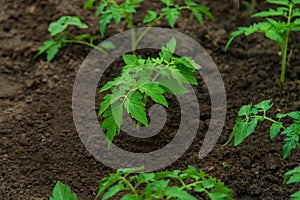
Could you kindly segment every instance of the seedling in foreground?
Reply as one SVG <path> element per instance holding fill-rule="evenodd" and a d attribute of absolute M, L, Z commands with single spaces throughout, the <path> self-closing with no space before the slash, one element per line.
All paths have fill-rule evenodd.
<path fill-rule="evenodd" d="M 300 167 L 296 167 L 296 168 L 287 172 L 286 173 L 284 179 L 284 183 L 287 184 L 296 183 L 300 183 Z M 300 191 L 296 192 L 289 197 L 293 200 L 299 200 L 300 198 Z"/>
<path fill-rule="evenodd" d="M 182 10 L 188 10 L 192 12 L 197 19 L 200 24 L 203 25 L 203 14 L 213 20 L 213 17 L 208 8 L 204 6 L 200 5 L 196 3 L 191 0 L 184 0 L 185 5 L 179 5 L 173 2 L 175 0 L 160 0 L 164 5 L 165 7 L 155 10 L 148 10 L 146 15 L 143 20 L 143 24 L 147 26 L 144 32 L 138 37 L 136 37 L 134 29 L 135 29 L 134 19 L 135 19 L 134 15 L 137 13 L 137 9 L 144 0 L 128 0 L 124 1 L 108 0 L 98 0 L 99 4 L 97 7 L 95 15 L 96 17 L 100 16 L 99 25 L 100 23 L 100 33 L 102 38 L 105 33 L 107 25 L 109 25 L 113 19 L 116 24 L 119 24 L 123 18 L 131 31 L 132 41 L 132 51 L 135 51 L 138 44 L 144 36 L 148 33 L 149 29 L 159 22 L 161 19 L 165 18 L 173 29 Z M 85 10 L 86 8 L 92 9 L 96 1 L 97 0 L 88 0 L 84 6 Z"/>
<path fill-rule="evenodd" d="M 52 196 L 48 199 L 53 200 L 77 200 L 77 198 L 76 194 L 72 193 L 70 187 L 64 185 L 64 184 L 59 181 L 58 181 L 55 186 L 53 192 Z"/>
<path fill-rule="evenodd" d="M 123 55 L 123 59 L 126 65 L 122 67 L 121 75 L 113 80 L 107 83 L 100 89 L 100 93 L 110 90 L 110 93 L 105 96 L 103 101 L 100 105 L 100 109 L 97 116 L 105 118 L 102 124 L 102 129 L 106 132 L 106 136 L 109 146 L 115 137 L 116 133 L 120 133 L 120 127 L 122 123 L 122 115 L 124 110 L 135 120 L 136 120 L 139 126 L 143 125 L 147 126 L 148 122 L 146 112 L 146 106 L 148 98 L 150 98 L 155 102 L 163 106 L 168 107 L 168 103 L 164 96 L 168 93 L 173 94 L 182 94 L 189 93 L 189 91 L 184 84 L 198 85 L 196 78 L 193 75 L 197 69 L 201 68 L 192 58 L 186 57 L 182 57 L 178 58 L 173 56 L 176 46 L 176 41 L 173 37 L 165 46 L 163 46 L 158 58 L 150 58 L 144 59 L 134 54 L 130 55 Z"/>
<path fill-rule="evenodd" d="M 282 62 L 280 82 L 283 86 L 285 79 L 286 67 L 287 63 L 287 59 L 288 43 L 290 32 L 295 31 L 300 31 L 300 10 L 299 6 L 300 4 L 300 0 L 267 0 L 267 2 L 273 4 L 278 5 L 277 9 L 270 9 L 267 11 L 263 11 L 252 15 L 252 17 L 258 17 L 265 18 L 266 21 L 252 24 L 251 26 L 247 27 L 241 27 L 235 32 L 231 33 L 231 37 L 226 46 L 225 50 L 227 50 L 230 45 L 235 38 L 240 35 L 244 34 L 247 36 L 256 32 L 264 33 L 266 37 L 278 43 L 281 49 Z M 282 20 L 279 20 L 278 17 L 282 18 Z"/>
<path fill-rule="evenodd" d="M 272 123 L 270 130 L 270 138 L 273 139 L 281 132 L 282 135 L 287 135 L 284 141 L 283 152 L 284 159 L 288 156 L 294 148 L 300 148 L 299 140 L 300 130 L 300 112 L 298 111 L 292 112 L 285 114 L 278 113 L 276 116 L 277 120 L 271 118 L 267 116 L 267 111 L 272 107 L 271 100 L 265 100 L 253 106 L 251 104 L 243 106 L 238 113 L 238 117 L 234 126 L 233 131 L 228 140 L 224 146 L 230 142 L 233 137 L 234 139 L 234 146 L 238 146 L 249 136 L 253 133 L 259 122 L 268 121 Z M 282 121 L 280 121 L 286 117 L 292 118 L 293 122 L 289 127 L 285 127 Z"/>
<path fill-rule="evenodd" d="M 147 173 L 131 174 L 144 169 L 142 168 L 119 169 L 115 174 L 111 174 L 107 177 L 100 180 L 99 191 L 95 199 L 99 199 L 101 197 L 102 200 L 113 199 L 120 192 L 125 193 L 120 200 L 144 200 L 167 199 L 196 200 L 198 199 L 188 192 L 199 193 L 205 193 L 211 200 L 229 200 L 233 199 L 231 196 L 231 190 L 225 186 L 223 182 L 216 181 L 217 179 L 207 175 L 202 170 L 198 171 L 195 167 L 189 166 L 187 170 L 182 171 L 178 170 L 170 171 L 165 171 L 153 173 Z"/>

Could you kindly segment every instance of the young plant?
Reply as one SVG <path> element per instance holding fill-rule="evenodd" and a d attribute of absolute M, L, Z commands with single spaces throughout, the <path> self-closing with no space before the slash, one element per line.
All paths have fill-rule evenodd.
<path fill-rule="evenodd" d="M 267 111 L 272 107 L 271 100 L 265 100 L 253 106 L 251 104 L 243 106 L 238 113 L 238 117 L 234 126 L 233 131 L 225 145 L 223 146 L 227 145 L 234 137 L 234 146 L 238 146 L 249 136 L 253 133 L 259 122 L 268 121 L 272 123 L 270 130 L 270 138 L 272 139 L 278 135 L 281 132 L 282 135 L 287 135 L 284 141 L 283 152 L 283 157 L 286 158 L 291 152 L 295 148 L 300 148 L 299 140 L 300 130 L 300 111 L 296 111 L 285 114 L 278 113 L 276 116 L 277 119 L 273 119 L 267 116 Z M 285 117 L 289 117 L 294 121 L 290 126 L 286 127 L 281 120 L 285 118 Z"/>
<path fill-rule="evenodd" d="M 72 193 L 70 188 L 59 181 L 58 181 L 55 186 L 53 192 L 52 196 L 48 199 L 53 200 L 77 200 L 77 198 L 76 194 Z"/>
<path fill-rule="evenodd" d="M 287 63 L 287 58 L 288 44 L 289 36 L 292 31 L 300 31 L 300 10 L 299 6 L 300 4 L 300 0 L 267 0 L 268 3 L 273 4 L 279 6 L 275 9 L 270 9 L 267 11 L 263 11 L 252 15 L 252 17 L 258 17 L 265 18 L 264 22 L 255 23 L 248 27 L 241 27 L 236 31 L 232 33 L 230 38 L 225 49 L 226 51 L 234 39 L 240 35 L 244 34 L 246 36 L 258 32 L 264 33 L 266 37 L 278 43 L 281 49 L 282 63 L 281 71 L 280 84 L 283 85 L 285 80 L 286 67 Z"/>
<path fill-rule="evenodd" d="M 178 170 L 170 171 L 165 171 L 153 173 L 146 173 L 132 174 L 132 173 L 143 170 L 143 168 L 137 168 L 121 169 L 114 173 L 100 180 L 99 191 L 94 200 L 101 198 L 102 200 L 115 199 L 115 196 L 120 192 L 124 194 L 120 200 L 145 200 L 165 199 L 198 200 L 190 193 L 205 193 L 211 200 L 223 200 L 227 199 L 229 200 L 233 199 L 231 196 L 231 190 L 225 186 L 223 182 L 219 182 L 216 178 L 209 176 L 202 171 L 198 171 L 195 167 L 189 166 L 187 170 L 182 171 Z"/>
<path fill-rule="evenodd" d="M 132 50 L 135 51 L 138 44 L 143 37 L 148 33 L 149 29 L 162 19 L 165 18 L 173 29 L 182 10 L 190 10 L 194 14 L 201 25 L 203 25 L 203 14 L 213 20 L 213 16 L 207 7 L 200 5 L 196 3 L 191 0 L 184 0 L 185 5 L 182 6 L 175 3 L 174 4 L 174 0 L 160 0 L 166 6 L 158 11 L 154 10 L 148 10 L 146 15 L 143 20 L 143 24 L 148 27 L 141 33 L 140 37 L 136 37 L 134 29 L 135 29 L 134 20 L 135 19 L 134 14 L 136 14 L 141 2 L 144 0 L 128 0 L 124 1 L 108 0 L 98 0 L 99 4 L 97 7 L 95 15 L 100 18 L 99 22 L 100 26 L 100 31 L 101 37 L 104 37 L 106 27 L 110 24 L 112 20 L 118 25 L 123 18 L 131 31 L 132 41 Z M 96 1 L 97 0 L 89 0 L 84 4 L 84 9 L 92 9 Z"/>
<path fill-rule="evenodd" d="M 53 38 L 47 40 L 40 46 L 36 55 L 34 56 L 36 57 L 46 52 L 46 57 L 47 61 L 51 61 L 55 56 L 58 53 L 59 49 L 69 43 L 75 43 L 85 45 L 91 47 L 100 51 L 106 53 L 105 49 L 110 49 L 114 48 L 114 44 L 107 42 L 102 44 L 102 47 L 97 47 L 99 46 L 94 45 L 94 41 L 100 38 L 100 36 L 91 36 L 88 34 L 77 35 L 73 35 L 70 31 L 71 26 L 74 26 L 80 29 L 85 29 L 89 27 L 85 23 L 81 22 L 80 18 L 76 16 L 62 16 L 57 21 L 50 23 L 48 30 Z"/>
<path fill-rule="evenodd" d="M 117 132 L 120 133 L 120 127 L 122 123 L 122 115 L 124 110 L 135 120 L 136 120 L 139 126 L 143 125 L 147 126 L 148 122 L 146 112 L 146 106 L 148 98 L 150 98 L 155 102 L 165 107 L 168 107 L 168 103 L 164 96 L 168 93 L 173 94 L 182 94 L 189 93 L 189 91 L 184 84 L 198 85 L 197 81 L 193 75 L 196 69 L 200 69 L 200 66 L 192 59 L 188 57 L 182 57 L 178 58 L 173 56 L 176 46 L 176 41 L 173 37 L 162 49 L 157 58 L 150 58 L 144 59 L 134 54 L 130 55 L 123 55 L 123 59 L 126 65 L 122 67 L 121 73 L 118 77 L 104 85 L 99 92 L 100 93 L 110 90 L 110 93 L 105 96 L 104 99 L 100 105 L 98 116 L 105 118 L 102 124 L 102 128 L 105 132 L 109 147 Z"/>
<path fill-rule="evenodd" d="M 284 183 L 287 184 L 296 183 L 300 183 L 300 167 L 296 167 L 296 168 L 287 172 L 286 173 L 284 179 Z M 300 198 L 300 191 L 298 191 L 296 192 L 289 197 L 293 200 L 299 200 Z"/>

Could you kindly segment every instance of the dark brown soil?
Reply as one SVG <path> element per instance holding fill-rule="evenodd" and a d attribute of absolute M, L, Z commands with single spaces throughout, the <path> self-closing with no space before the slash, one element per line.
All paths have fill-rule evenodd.
<path fill-rule="evenodd" d="M 52 63 L 45 62 L 43 58 L 33 59 L 38 46 L 49 37 L 47 30 L 48 24 L 62 15 L 82 15 L 92 28 L 88 31 L 93 34 L 97 32 L 98 23 L 93 17 L 93 13 L 81 9 L 84 1 L 53 0 L 41 1 L 20 1 L 2 0 L 0 4 L 1 9 L 0 14 L 0 127 L 0 199 L 41 199 L 50 196 L 54 185 L 59 180 L 70 186 L 80 199 L 92 199 L 97 191 L 98 180 L 115 171 L 102 164 L 89 154 L 80 140 L 75 129 L 71 110 L 72 89 L 77 70 L 90 49 L 76 45 L 64 47 Z M 275 106 L 269 111 L 273 117 L 278 112 L 287 112 L 300 109 L 300 85 L 292 82 L 300 78 L 300 34 L 292 34 L 290 45 L 290 65 L 287 70 L 287 83 L 283 91 L 278 88 L 276 81 L 280 73 L 280 63 L 279 48 L 275 43 L 265 40 L 262 35 L 256 34 L 247 38 L 241 37 L 236 40 L 228 52 L 223 51 L 231 31 L 235 30 L 238 26 L 251 24 L 250 14 L 245 8 L 235 9 L 230 0 L 221 0 L 217 1 L 202 1 L 209 6 L 216 18 L 215 22 L 207 21 L 203 27 L 199 26 L 194 19 L 185 14 L 179 21 L 175 29 L 194 38 L 209 52 L 219 68 L 225 84 L 227 94 L 228 110 L 225 127 L 219 141 L 212 152 L 201 161 L 198 156 L 199 148 L 210 118 L 209 95 L 205 93 L 205 85 L 201 83 L 199 88 L 200 94 L 199 100 L 201 109 L 201 129 L 193 144 L 182 157 L 166 169 L 184 169 L 189 165 L 193 165 L 216 177 L 234 190 L 234 198 L 239 199 L 288 199 L 289 195 L 297 190 L 297 185 L 286 186 L 282 183 L 284 172 L 299 165 L 300 161 L 296 151 L 284 161 L 282 157 L 282 138 L 278 137 L 271 142 L 268 133 L 268 127 L 260 126 L 253 135 L 237 148 L 232 146 L 222 147 L 230 134 L 240 106 L 251 102 L 256 103 L 262 100 L 272 98 Z M 108 30 L 107 37 L 124 30 L 124 26 L 112 25 Z M 163 146 L 171 137 L 161 134 L 155 139 L 162 139 L 162 144 L 154 148 Z M 158 6 L 148 1 L 142 9 Z M 144 151 L 151 147 L 151 142 L 144 141 Z M 139 150 L 126 144 L 120 145 L 133 151 Z M 260 3 L 256 8 L 262 9 L 266 7 L 266 3 Z M 173 117 L 171 122 L 175 124 L 178 118 Z M 159 26 L 168 27 L 163 21 Z M 123 142 L 130 144 L 130 137 Z M 171 131 L 172 125 L 166 131 Z M 226 163 L 229 167 L 223 168 Z"/>

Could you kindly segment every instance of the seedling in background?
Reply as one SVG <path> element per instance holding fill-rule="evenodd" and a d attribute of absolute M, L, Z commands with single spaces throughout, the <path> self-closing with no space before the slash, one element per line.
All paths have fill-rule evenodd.
<path fill-rule="evenodd" d="M 94 41 L 100 38 L 100 36 L 91 36 L 88 34 L 77 35 L 73 35 L 70 31 L 70 26 L 74 26 L 80 29 L 85 29 L 89 27 L 85 23 L 81 22 L 80 18 L 75 16 L 62 16 L 56 21 L 50 24 L 48 29 L 50 33 L 53 38 L 47 40 L 39 47 L 38 52 L 35 56 L 36 57 L 46 52 L 46 57 L 47 61 L 51 61 L 55 56 L 58 53 L 59 49 L 69 43 L 75 43 L 85 45 L 91 47 L 100 51 L 106 54 L 106 50 L 115 48 L 113 44 L 109 42 L 103 43 L 101 47 L 94 45 Z"/>
<path fill-rule="evenodd" d="M 300 0 L 267 0 L 268 3 L 273 4 L 279 6 L 275 9 L 270 9 L 267 11 L 263 11 L 252 15 L 253 18 L 258 17 L 265 18 L 266 21 L 252 24 L 251 26 L 247 27 L 241 27 L 236 31 L 232 33 L 230 39 L 227 44 L 225 50 L 227 50 L 234 39 L 240 35 L 244 34 L 247 36 L 254 33 L 259 32 L 264 33 L 266 37 L 278 43 L 281 49 L 282 63 L 280 80 L 280 84 L 283 85 L 285 80 L 286 67 L 287 63 L 287 58 L 288 44 L 289 36 L 292 31 L 300 31 L 300 10 L 299 6 L 300 4 Z"/>
<path fill-rule="evenodd" d="M 96 17 L 100 17 L 99 23 L 100 25 L 100 34 L 103 38 L 107 27 L 113 19 L 116 24 L 119 24 L 123 18 L 131 31 L 132 41 L 132 49 L 134 53 L 138 44 L 145 35 L 149 32 L 150 28 L 157 24 L 161 19 L 165 18 L 173 29 L 182 10 L 190 10 L 195 16 L 200 24 L 203 25 L 203 14 L 213 20 L 213 16 L 207 7 L 200 5 L 196 3 L 191 0 L 184 0 L 185 5 L 182 6 L 175 3 L 174 4 L 174 0 L 161 0 L 165 7 L 158 10 L 148 10 L 146 15 L 143 20 L 143 24 L 148 27 L 143 31 L 139 37 L 136 38 L 134 21 L 135 17 L 134 16 L 137 12 L 137 8 L 140 8 L 140 3 L 144 0 L 128 0 L 124 1 L 108 0 L 88 0 L 83 7 L 86 9 L 90 9 L 94 7 L 95 2 L 99 2 L 95 13 Z"/>
<path fill-rule="evenodd" d="M 208 8 L 198 4 L 190 0 L 185 0 L 185 5 L 181 6 L 174 3 L 174 0 L 161 0 L 164 4 L 166 6 L 157 12 L 153 10 L 148 10 L 143 22 L 147 27 L 143 33 L 137 37 L 135 33 L 134 16 L 137 12 L 137 8 L 140 8 L 140 3 L 144 0 L 127 0 L 122 2 L 113 0 L 99 0 L 99 4 L 97 7 L 95 15 L 100 17 L 99 23 L 100 27 L 100 35 L 92 36 L 88 34 L 77 35 L 72 35 L 69 29 L 70 26 L 74 26 L 80 29 L 85 29 L 89 27 L 82 22 L 78 16 L 63 16 L 56 21 L 50 24 L 48 30 L 53 38 L 46 41 L 40 46 L 38 52 L 35 56 L 36 57 L 44 53 L 47 53 L 47 61 L 51 61 L 58 52 L 60 48 L 69 43 L 75 43 L 88 46 L 105 53 L 110 49 L 116 48 L 111 42 L 103 43 L 101 47 L 95 45 L 95 42 L 104 36 L 107 27 L 113 19 L 117 25 L 123 18 L 131 31 L 132 41 L 132 50 L 135 52 L 137 45 L 145 35 L 149 32 L 150 28 L 157 24 L 161 19 L 165 18 L 173 29 L 182 10 L 189 10 L 194 14 L 201 25 L 203 25 L 203 14 L 213 20 L 213 17 Z M 84 9 L 92 9 L 97 0 L 87 0 L 84 6 Z"/>
<path fill-rule="evenodd" d="M 231 194 L 231 190 L 225 186 L 223 182 L 219 182 L 216 178 L 209 176 L 202 171 L 198 171 L 195 167 L 189 166 L 187 170 L 182 171 L 178 170 L 170 171 L 165 171 L 153 173 L 146 173 L 132 174 L 144 169 L 142 168 L 119 169 L 115 174 L 111 174 L 100 181 L 99 191 L 95 199 L 99 199 L 101 197 L 102 200 L 115 199 L 115 196 L 121 191 L 123 195 L 121 200 L 146 200 L 164 199 L 168 200 L 172 199 L 191 200 L 196 200 L 198 199 L 188 192 L 199 193 L 205 193 L 211 200 L 232 200 Z"/>
<path fill-rule="evenodd" d="M 234 146 L 238 146 L 249 136 L 253 133 L 259 122 L 268 121 L 272 123 L 270 130 L 270 138 L 273 139 L 281 132 L 282 135 L 287 135 L 284 141 L 283 152 L 283 157 L 285 158 L 290 154 L 292 150 L 296 148 L 300 148 L 299 140 L 300 130 L 300 112 L 298 111 L 292 112 L 285 114 L 278 113 L 276 116 L 277 120 L 271 118 L 267 116 L 267 111 L 272 107 L 271 100 L 265 100 L 256 105 L 252 106 L 252 104 L 246 105 L 243 106 L 238 113 L 238 117 L 234 126 L 233 131 L 228 140 L 224 146 L 226 146 L 234 137 Z M 289 127 L 285 127 L 281 120 L 287 117 L 292 118 L 293 122 Z"/>
<path fill-rule="evenodd" d="M 122 123 L 122 115 L 124 110 L 135 120 L 136 120 L 139 126 L 143 125 L 147 126 L 148 122 L 146 112 L 146 106 L 148 98 L 150 98 L 155 102 L 165 107 L 168 107 L 168 103 L 164 96 L 168 93 L 173 94 L 182 94 L 189 93 L 189 91 L 184 84 L 198 85 L 196 78 L 192 75 L 201 67 L 191 58 L 187 57 L 182 57 L 178 58 L 173 56 L 176 46 L 176 41 L 173 37 L 162 49 L 157 58 L 150 58 L 144 59 L 134 54 L 130 55 L 123 55 L 123 59 L 126 64 L 122 69 L 120 76 L 107 83 L 100 89 L 99 93 L 100 93 L 110 90 L 110 93 L 105 96 L 104 99 L 100 105 L 98 116 L 104 118 L 102 125 L 102 129 L 106 132 L 106 136 L 109 146 L 115 137 L 116 133 L 120 133 L 120 127 Z"/>

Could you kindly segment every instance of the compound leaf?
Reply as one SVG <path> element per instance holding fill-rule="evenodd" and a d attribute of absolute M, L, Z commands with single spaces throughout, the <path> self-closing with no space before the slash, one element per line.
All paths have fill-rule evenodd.
<path fill-rule="evenodd" d="M 138 92 L 134 92 L 133 94 L 129 96 L 125 102 L 125 106 L 127 110 L 127 111 L 131 116 L 131 117 L 135 119 L 139 122 L 147 126 L 148 124 L 148 122 L 145 110 L 145 106 L 146 106 L 142 95 Z"/>
<path fill-rule="evenodd" d="M 270 102 L 272 101 L 270 98 L 269 100 L 265 100 L 253 106 L 256 108 L 261 109 L 263 109 L 261 110 L 265 112 L 267 111 L 274 105 Z"/>
<path fill-rule="evenodd" d="M 57 21 L 50 23 L 49 27 L 48 29 L 52 37 L 53 36 L 54 36 L 61 32 L 65 30 L 68 26 L 73 25 L 79 28 L 84 29 L 89 27 L 78 18 L 80 17 L 74 16 L 61 16 Z"/>
<path fill-rule="evenodd" d="M 157 13 L 155 11 L 149 10 L 147 11 L 148 15 L 146 16 L 145 17 L 143 21 L 144 24 L 147 23 L 151 22 L 157 18 Z"/>
<path fill-rule="evenodd" d="M 165 106 L 166 107 L 168 107 L 168 105 L 167 101 L 163 95 L 165 92 L 166 91 L 157 84 L 155 83 L 149 83 L 140 87 L 139 90 L 152 98 L 155 102 Z"/>
<path fill-rule="evenodd" d="M 166 193 L 168 195 L 177 199 L 188 200 L 197 200 L 197 199 L 188 193 L 188 192 L 180 190 L 178 186 L 174 186 L 174 187 L 167 188 Z"/>
<path fill-rule="evenodd" d="M 166 7 L 167 8 L 163 8 L 162 11 L 165 15 L 165 17 L 167 20 L 169 24 L 173 29 L 178 18 L 180 13 L 179 12 L 176 8 L 172 8 Z"/>

